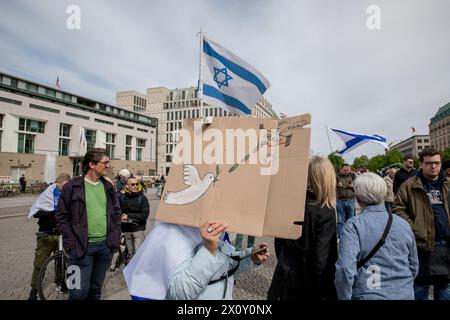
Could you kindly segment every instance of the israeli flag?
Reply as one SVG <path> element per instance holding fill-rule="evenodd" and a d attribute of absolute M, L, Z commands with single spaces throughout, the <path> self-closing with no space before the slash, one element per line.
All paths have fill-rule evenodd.
<path fill-rule="evenodd" d="M 123 272 L 126 284 L 130 295 L 133 300 L 162 300 L 166 298 L 171 280 L 177 268 L 181 263 L 194 255 L 195 248 L 203 242 L 198 228 L 156 221 L 152 230 L 124 269 Z M 231 245 L 228 234 L 226 232 L 223 238 L 223 243 L 227 251 L 236 255 L 236 249 Z M 226 298 L 231 300 L 234 284 L 234 278 L 230 276 L 227 287 Z"/>
<path fill-rule="evenodd" d="M 51 185 L 42 193 L 40 195 L 32 205 L 29 211 L 28 218 L 29 220 L 33 215 L 39 211 L 52 211 L 56 209 L 58 204 L 60 193 L 56 183 Z"/>
<path fill-rule="evenodd" d="M 333 132 L 345 143 L 345 147 L 341 150 L 337 152 L 341 155 L 352 150 L 361 145 L 368 142 L 372 142 L 380 144 L 387 148 L 388 146 L 386 141 L 386 137 L 379 135 L 371 135 L 355 133 L 345 131 L 331 128 L 328 128 Z"/>
<path fill-rule="evenodd" d="M 269 88 L 270 84 L 266 78 L 258 71 L 246 62 L 228 50 L 216 43 L 204 37 L 203 38 L 203 47 L 201 67 L 201 76 L 203 96 L 203 101 L 211 105 L 220 105 L 225 107 L 231 113 L 240 115 L 245 114 L 251 114 L 251 109 L 262 95 Z"/>
<path fill-rule="evenodd" d="M 198 228 L 187 227 L 175 224 L 156 222 L 153 229 L 123 271 L 124 277 L 131 297 L 135 300 L 160 300 L 165 299 L 170 282 L 176 268 L 179 264 L 194 254 L 194 248 L 203 241 L 202 240 Z"/>

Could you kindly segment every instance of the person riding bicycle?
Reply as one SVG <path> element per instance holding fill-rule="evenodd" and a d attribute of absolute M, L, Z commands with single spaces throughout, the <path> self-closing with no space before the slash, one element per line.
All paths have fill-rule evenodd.
<path fill-rule="evenodd" d="M 62 173 L 56 178 L 56 183 L 51 185 L 39 196 L 30 209 L 28 218 L 34 217 L 39 219 L 38 221 L 39 229 L 37 233 L 37 243 L 35 252 L 34 265 L 31 282 L 31 290 L 28 300 L 37 300 L 38 286 L 38 279 L 39 273 L 43 264 L 47 259 L 58 247 L 58 238 L 56 230 L 56 226 L 55 211 L 62 188 L 72 177 L 67 173 Z"/>
<path fill-rule="evenodd" d="M 130 257 L 134 254 L 145 239 L 145 235 L 144 233 L 146 226 L 146 222 L 149 215 L 149 203 L 147 198 L 143 193 L 142 189 L 138 181 L 135 177 L 132 176 L 127 179 L 127 184 L 125 188 L 125 193 L 121 195 L 119 199 L 120 201 L 122 212 L 122 231 L 124 234 Z"/>

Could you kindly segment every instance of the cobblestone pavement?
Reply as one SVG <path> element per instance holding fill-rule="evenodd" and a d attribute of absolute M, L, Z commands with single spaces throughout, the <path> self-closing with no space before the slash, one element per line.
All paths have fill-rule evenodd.
<path fill-rule="evenodd" d="M 20 300 L 27 299 L 30 289 L 29 284 L 33 267 L 34 251 L 36 242 L 35 237 L 38 227 L 35 219 L 27 220 L 26 213 L 31 204 L 37 196 L 22 196 L 9 199 L 0 199 L 0 299 L 5 300 Z M 234 293 L 234 298 L 243 300 L 260 299 L 265 299 L 276 262 L 273 247 L 273 238 L 256 238 L 256 243 L 263 241 L 269 243 L 271 251 L 271 258 L 263 265 L 253 270 L 240 274 L 237 278 Z M 113 299 L 127 299 L 125 283 L 121 268 L 111 272 L 107 272 L 103 292 L 103 297 Z M 154 223 L 154 218 L 159 201 L 154 194 L 154 190 L 149 190 L 148 194 L 151 210 L 146 232 L 150 231 Z M 18 216 L 3 217 L 1 216 L 23 214 Z M 230 234 L 231 240 L 236 235 Z"/>

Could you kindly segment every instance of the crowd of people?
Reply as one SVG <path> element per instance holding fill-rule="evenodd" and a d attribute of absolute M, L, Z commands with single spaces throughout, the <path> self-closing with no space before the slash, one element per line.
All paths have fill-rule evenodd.
<path fill-rule="evenodd" d="M 344 164 L 337 176 L 331 163 L 327 158 L 316 156 L 309 160 L 306 199 L 302 232 L 296 240 L 275 239 L 274 247 L 277 263 L 267 295 L 268 300 L 369 300 L 378 299 L 401 300 L 424 300 L 429 298 L 432 286 L 434 300 L 450 300 L 450 262 L 449 183 L 441 152 L 428 147 L 419 154 L 421 168 L 415 169 L 413 159 L 407 156 L 400 171 L 389 167 L 384 177 L 370 172 L 355 175 L 350 165 Z M 157 222 L 146 240 L 144 232 L 149 214 L 149 204 L 141 183 L 126 169 L 121 170 L 115 185 L 105 178 L 111 163 L 105 149 L 94 149 L 86 153 L 83 162 L 83 175 L 72 179 L 65 173 L 36 201 L 29 213 L 40 220 L 30 299 L 36 299 L 36 277 L 42 263 L 54 250 L 56 232 L 62 233 L 70 258 L 70 263 L 79 267 L 81 272 L 81 287 L 69 290 L 70 299 L 100 299 L 103 282 L 114 252 L 118 249 L 122 232 L 134 257 L 124 272 L 128 285 L 132 280 L 131 271 L 126 271 L 142 263 L 146 272 L 153 274 L 153 285 L 135 278 L 136 290 L 129 293 L 136 299 L 152 298 L 159 299 L 231 299 L 235 274 L 257 267 L 269 259 L 270 249 L 267 243 L 254 244 L 254 237 L 249 237 L 247 248 L 242 250 L 242 235 L 238 235 L 236 246 L 232 245 L 227 232 L 228 224 L 224 221 L 207 221 L 199 228 Z M 179 250 L 167 252 L 167 243 L 174 243 Z M 54 198 L 45 205 L 41 204 L 44 195 Z"/>

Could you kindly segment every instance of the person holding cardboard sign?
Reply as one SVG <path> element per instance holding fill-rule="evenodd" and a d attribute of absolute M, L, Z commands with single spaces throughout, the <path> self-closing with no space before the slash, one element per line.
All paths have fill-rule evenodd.
<path fill-rule="evenodd" d="M 176 269 L 172 277 L 167 294 L 167 299 L 218 299 L 227 298 L 231 299 L 234 280 L 232 275 L 236 272 L 243 272 L 255 267 L 266 261 L 270 256 L 267 243 L 262 243 L 258 246 L 242 251 L 236 251 L 229 241 L 228 234 L 224 232 L 228 229 L 228 224 L 223 221 L 207 221 L 200 228 L 200 234 L 203 242 L 194 249 L 194 254 L 179 265 Z"/>
<path fill-rule="evenodd" d="M 212 220 L 204 223 L 199 228 L 157 221 L 149 235 L 123 271 L 130 295 L 133 300 L 176 299 L 182 300 L 221 299 L 232 299 L 232 294 L 234 283 L 234 274 L 248 270 L 257 266 L 266 261 L 270 256 L 267 244 L 263 243 L 257 246 L 239 252 L 231 245 L 227 232 L 228 224 L 223 221 Z"/>

